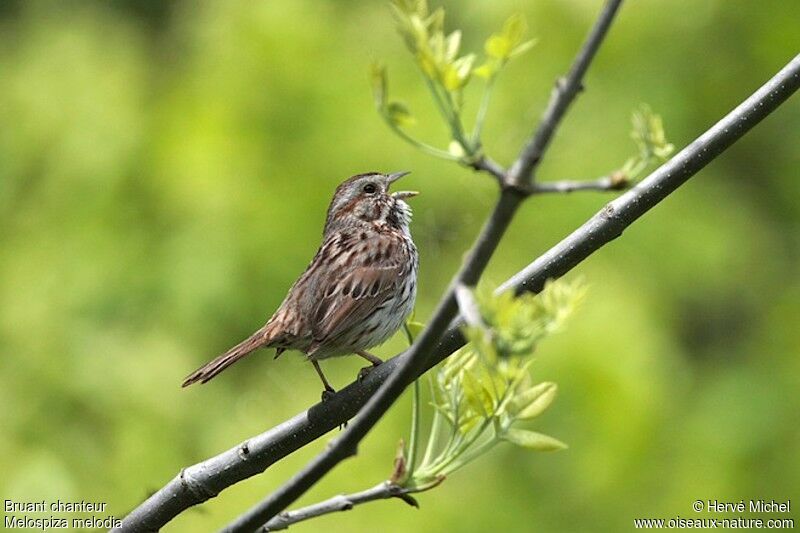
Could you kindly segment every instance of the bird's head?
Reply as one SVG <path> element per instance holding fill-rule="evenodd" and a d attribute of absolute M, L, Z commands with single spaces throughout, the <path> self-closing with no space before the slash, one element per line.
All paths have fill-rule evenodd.
<path fill-rule="evenodd" d="M 325 233 L 334 228 L 342 228 L 378 222 L 382 222 L 399 229 L 407 229 L 412 214 L 411 209 L 404 200 L 419 194 L 413 191 L 399 191 L 390 193 L 389 188 L 396 181 L 410 172 L 398 172 L 390 174 L 384 174 L 377 172 L 370 172 L 351 177 L 338 186 L 328 210 Z"/>

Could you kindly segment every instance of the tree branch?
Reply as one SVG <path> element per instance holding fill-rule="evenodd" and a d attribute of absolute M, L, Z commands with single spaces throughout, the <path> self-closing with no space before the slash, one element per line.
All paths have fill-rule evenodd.
<path fill-rule="evenodd" d="M 631 181 L 622 173 L 615 173 L 589 181 L 567 180 L 562 180 L 550 182 L 536 182 L 531 184 L 530 189 L 530 194 L 555 193 L 569 193 L 577 191 L 591 190 L 598 191 L 618 191 L 627 189 L 631 185 Z"/>
<path fill-rule="evenodd" d="M 483 171 L 493 176 L 501 186 L 505 183 L 507 174 L 506 170 L 500 165 L 487 156 L 485 155 L 467 165 L 477 171 Z"/>
<path fill-rule="evenodd" d="M 327 514 L 350 510 L 354 507 L 361 504 L 382 499 L 399 498 L 411 506 L 418 507 L 416 500 L 410 496 L 410 494 L 429 490 L 437 486 L 439 482 L 434 483 L 422 488 L 404 488 L 389 481 L 385 481 L 367 490 L 347 495 L 339 495 L 315 504 L 295 510 L 280 513 L 261 528 L 261 531 L 268 532 L 286 529 L 290 526 L 299 522 Z"/>

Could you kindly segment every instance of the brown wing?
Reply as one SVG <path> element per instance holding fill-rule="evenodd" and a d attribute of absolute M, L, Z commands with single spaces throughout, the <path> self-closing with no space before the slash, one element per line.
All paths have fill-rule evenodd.
<path fill-rule="evenodd" d="M 320 345 L 332 341 L 356 324 L 364 320 L 379 306 L 396 291 L 404 265 L 396 261 L 354 267 L 342 276 L 328 276 L 326 288 L 320 287 L 320 294 L 324 294 L 315 311 L 312 330 L 313 340 L 311 351 Z"/>

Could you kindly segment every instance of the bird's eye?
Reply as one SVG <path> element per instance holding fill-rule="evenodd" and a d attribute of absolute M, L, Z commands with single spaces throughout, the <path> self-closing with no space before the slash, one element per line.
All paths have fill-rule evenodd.
<path fill-rule="evenodd" d="M 373 183 L 368 183 L 363 186 L 363 192 L 367 194 L 374 194 L 377 190 L 377 186 Z"/>

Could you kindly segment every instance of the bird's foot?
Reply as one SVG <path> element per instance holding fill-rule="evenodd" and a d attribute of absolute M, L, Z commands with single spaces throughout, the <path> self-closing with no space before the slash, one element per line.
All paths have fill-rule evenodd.
<path fill-rule="evenodd" d="M 324 402 L 330 400 L 336 393 L 336 392 L 332 387 L 328 387 L 323 390 L 321 394 L 321 401 Z"/>
<path fill-rule="evenodd" d="M 360 382 L 376 368 L 380 364 L 372 364 L 372 365 L 365 367 L 361 368 L 358 374 L 357 378 L 358 382 Z"/>

